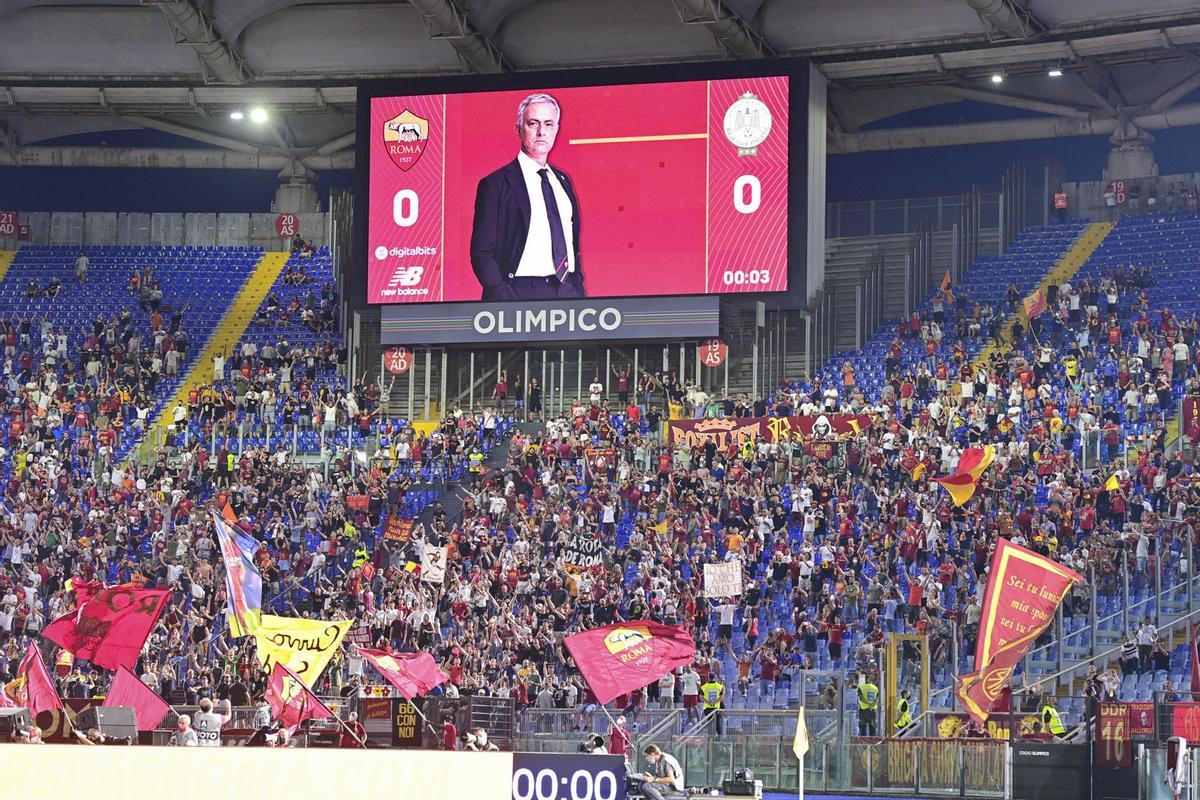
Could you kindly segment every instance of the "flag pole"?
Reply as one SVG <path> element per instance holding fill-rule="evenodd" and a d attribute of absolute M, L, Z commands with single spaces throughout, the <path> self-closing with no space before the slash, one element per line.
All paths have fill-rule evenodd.
<path fill-rule="evenodd" d="M 406 700 L 416 713 L 423 720 L 430 731 L 436 738 L 438 734 L 437 730 L 423 713 L 419 707 L 415 703 L 412 698 L 405 697 Z"/>

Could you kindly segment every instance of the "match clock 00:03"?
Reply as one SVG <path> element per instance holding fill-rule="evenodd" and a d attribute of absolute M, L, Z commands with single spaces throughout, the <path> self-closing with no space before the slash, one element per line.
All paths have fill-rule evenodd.
<path fill-rule="evenodd" d="M 619 756 L 575 754 L 515 753 L 512 784 L 512 800 L 624 800 L 626 785 L 624 759 Z"/>

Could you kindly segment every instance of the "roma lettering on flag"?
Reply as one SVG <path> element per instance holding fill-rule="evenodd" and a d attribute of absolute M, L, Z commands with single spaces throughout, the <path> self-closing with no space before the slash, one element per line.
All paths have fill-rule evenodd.
<path fill-rule="evenodd" d="M 947 490 L 956 506 L 962 506 L 972 498 L 983 473 L 995 458 L 995 448 L 989 444 L 981 448 L 968 448 L 962 452 L 955 475 L 932 479 Z"/>
<path fill-rule="evenodd" d="M 213 514 L 213 522 L 217 533 L 219 545 L 226 566 L 227 618 L 231 637 L 240 638 L 253 632 L 261 617 L 262 585 L 261 576 L 253 562 L 257 548 L 254 540 L 237 529 L 226 525 L 222 517 Z"/>
<path fill-rule="evenodd" d="M 72 653 L 76 659 L 87 659 L 98 666 L 113 670 L 121 666 L 132 668 L 153 627 L 169 602 L 170 591 L 165 589 L 142 589 L 120 586 L 105 588 L 96 593 L 80 608 L 55 620 L 43 632 L 43 636 Z"/>
<path fill-rule="evenodd" d="M 138 731 L 154 730 L 172 708 L 161 697 L 149 688 L 129 669 L 123 666 L 118 669 L 112 681 L 111 687 L 102 704 L 105 707 L 131 707 L 134 712 Z"/>
<path fill-rule="evenodd" d="M 695 657 L 695 643 L 684 628 L 664 625 L 646 620 L 638 620 L 600 627 L 566 637 L 564 642 L 577 667 L 602 705 L 627 692 L 644 687 L 676 668 L 691 664 Z"/>
<path fill-rule="evenodd" d="M 410 701 L 415 697 L 426 695 L 436 687 L 449 680 L 449 675 L 439 668 L 432 656 L 426 653 L 400 653 L 390 654 L 380 650 L 360 649 L 359 651 L 374 668 L 379 672 Z"/>
<path fill-rule="evenodd" d="M 975 671 L 960 678 L 957 691 L 960 702 L 974 720 L 983 723 L 1007 686 L 1013 670 L 1039 635 L 1051 624 L 1057 607 L 1076 582 L 1083 580 L 1081 575 L 1051 560 L 1000 538 L 997 544 L 990 567 L 989 581 L 984 597 L 976 649 Z"/>
<path fill-rule="evenodd" d="M 354 624 L 354 620 L 334 621 L 279 617 L 263 614 L 258 629 L 253 631 L 256 641 L 258 657 L 266 670 L 271 671 L 276 663 L 281 663 L 310 685 L 316 681 L 337 651 L 350 628 Z"/>
<path fill-rule="evenodd" d="M 1040 315 L 1045 309 L 1047 304 L 1045 291 L 1039 288 L 1023 299 L 1023 307 L 1025 311 L 1027 319 L 1032 319 Z"/>
<path fill-rule="evenodd" d="M 293 731 L 306 720 L 328 718 L 336 715 L 310 690 L 308 685 L 295 673 L 281 663 L 274 663 L 265 693 L 265 697 L 274 717 L 288 730 Z"/>

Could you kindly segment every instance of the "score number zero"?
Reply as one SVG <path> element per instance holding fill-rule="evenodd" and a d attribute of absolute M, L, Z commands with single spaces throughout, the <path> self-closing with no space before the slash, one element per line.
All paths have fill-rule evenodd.
<path fill-rule="evenodd" d="M 745 174 L 738 177 L 733 184 L 733 203 L 735 210 L 743 214 L 753 214 L 760 208 L 762 196 L 761 183 L 755 175 Z M 395 193 L 392 205 L 393 220 L 398 227 L 409 227 L 416 223 L 419 216 L 419 195 L 415 190 L 406 188 Z"/>
<path fill-rule="evenodd" d="M 606 770 L 600 771 L 594 776 L 586 770 L 577 770 L 569 777 L 560 777 L 554 770 L 542 769 L 535 774 L 530 768 L 520 768 L 513 773 L 512 788 L 514 800 L 617 800 L 622 782 L 612 771 Z M 559 781 L 568 788 L 569 792 L 560 794 Z"/>

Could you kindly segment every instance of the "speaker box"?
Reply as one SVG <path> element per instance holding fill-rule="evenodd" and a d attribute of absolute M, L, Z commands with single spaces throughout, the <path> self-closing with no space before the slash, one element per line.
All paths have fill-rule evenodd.
<path fill-rule="evenodd" d="M 17 708 L 6 708 L 0 709 L 0 742 L 12 742 L 12 734 L 16 731 L 29 728 L 33 724 L 31 716 L 27 708 L 21 707 Z"/>
<path fill-rule="evenodd" d="M 93 728 L 98 729 L 107 743 L 121 743 L 136 744 L 139 738 L 134 711 L 129 707 L 106 707 L 94 706 L 80 711 L 74 722 L 74 727 L 84 733 Z"/>

